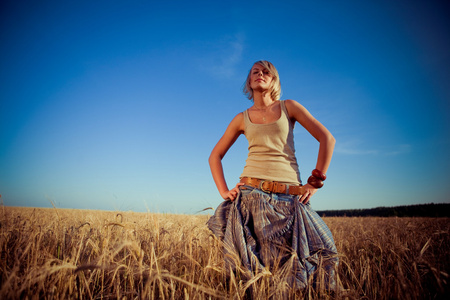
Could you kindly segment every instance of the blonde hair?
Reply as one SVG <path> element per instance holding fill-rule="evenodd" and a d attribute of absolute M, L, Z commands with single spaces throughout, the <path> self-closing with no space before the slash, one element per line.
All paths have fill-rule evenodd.
<path fill-rule="evenodd" d="M 277 69 L 275 67 L 271 62 L 263 60 L 262 60 L 255 62 L 249 72 L 246 80 L 244 86 L 243 91 L 249 100 L 253 100 L 253 90 L 251 87 L 250 82 L 250 78 L 252 69 L 255 64 L 259 64 L 260 65 L 269 71 L 273 77 L 270 87 L 270 94 L 273 100 L 279 100 L 281 95 L 281 88 L 280 81 Z"/>

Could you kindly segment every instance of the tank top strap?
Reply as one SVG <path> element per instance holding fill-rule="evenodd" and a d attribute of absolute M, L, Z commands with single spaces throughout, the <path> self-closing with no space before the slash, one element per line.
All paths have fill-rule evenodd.
<path fill-rule="evenodd" d="M 280 106 L 282 110 L 289 119 L 289 113 L 288 115 L 287 109 L 285 105 L 285 100 L 281 100 L 280 102 Z"/>
<path fill-rule="evenodd" d="M 248 109 L 243 111 L 244 119 L 244 126 L 247 127 L 250 122 L 248 111 Z"/>
<path fill-rule="evenodd" d="M 295 125 L 295 122 L 293 123 L 290 118 L 285 103 L 286 100 L 282 100 L 281 99 L 280 104 L 281 108 L 283 113 L 284 111 L 284 114 L 288 122 L 290 128 L 293 129 Z"/>

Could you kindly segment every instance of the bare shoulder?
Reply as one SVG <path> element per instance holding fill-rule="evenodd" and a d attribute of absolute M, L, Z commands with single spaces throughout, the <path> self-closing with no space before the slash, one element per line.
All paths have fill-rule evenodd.
<path fill-rule="evenodd" d="M 285 105 L 290 117 L 293 118 L 294 116 L 294 118 L 299 116 L 299 114 L 303 114 L 307 113 L 307 111 L 305 107 L 298 102 L 294 100 L 290 99 L 286 99 L 288 100 L 285 100 Z"/>
<path fill-rule="evenodd" d="M 238 113 L 233 119 L 233 120 L 237 120 L 241 121 L 244 120 L 244 113 L 242 112 Z"/>
<path fill-rule="evenodd" d="M 231 123 L 243 123 L 244 121 L 244 114 L 245 113 L 241 112 L 239 113 L 232 119 Z"/>
<path fill-rule="evenodd" d="M 243 132 L 245 127 L 244 124 L 244 114 L 245 113 L 241 112 L 234 117 L 230 123 L 229 127 L 240 132 Z"/>

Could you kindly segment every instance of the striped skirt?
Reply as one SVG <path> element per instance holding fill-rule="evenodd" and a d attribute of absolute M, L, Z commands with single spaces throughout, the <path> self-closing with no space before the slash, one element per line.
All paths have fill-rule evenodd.
<path fill-rule="evenodd" d="M 258 189 L 243 185 L 237 198 L 233 201 L 225 201 L 220 204 L 207 224 L 216 237 L 223 242 L 224 259 L 227 270 L 235 272 L 239 270 L 248 280 L 264 270 L 279 274 L 288 280 L 288 284 L 294 287 L 304 288 L 311 283 L 315 284 L 319 276 L 327 289 L 335 289 L 335 271 L 338 261 L 336 247 L 331 233 L 328 227 L 315 211 L 308 205 L 304 205 L 298 201 L 298 196 L 266 193 Z"/>

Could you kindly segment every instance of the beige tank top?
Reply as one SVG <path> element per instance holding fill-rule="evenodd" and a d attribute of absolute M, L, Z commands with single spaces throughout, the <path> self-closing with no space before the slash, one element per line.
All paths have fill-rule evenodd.
<path fill-rule="evenodd" d="M 289 184 L 301 184 L 299 171 L 295 153 L 293 134 L 294 125 L 290 120 L 285 105 L 284 101 L 280 101 L 281 111 L 281 116 L 277 121 L 267 124 L 256 124 L 252 123 L 249 117 L 248 110 L 244 111 L 245 132 L 244 133 L 249 143 L 249 151 L 245 166 L 241 177 L 249 177 L 267 180 L 283 182 Z"/>

